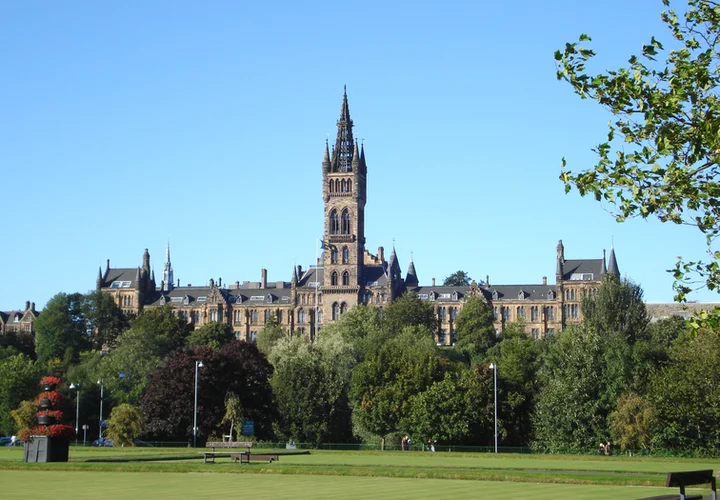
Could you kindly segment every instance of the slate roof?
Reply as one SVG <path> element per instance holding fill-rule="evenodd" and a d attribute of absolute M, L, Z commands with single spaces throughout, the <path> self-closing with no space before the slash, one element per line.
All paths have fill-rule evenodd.
<path fill-rule="evenodd" d="M 136 285 L 136 279 L 138 268 L 137 267 L 133 268 L 125 268 L 109 269 L 105 278 L 102 283 L 102 287 L 109 287 L 113 281 L 130 281 L 130 288 L 134 288 Z"/>
<path fill-rule="evenodd" d="M 297 287 L 311 288 L 315 288 L 315 283 L 323 284 L 324 274 L 324 268 L 315 266 L 312 266 L 308 269 L 307 269 L 299 279 Z"/>
<path fill-rule="evenodd" d="M 487 292 L 492 299 L 493 292 L 497 292 L 498 300 L 551 300 L 548 295 L 551 290 L 557 295 L 557 289 L 555 285 L 529 284 L 525 285 L 503 285 L 491 286 Z M 520 291 L 524 292 L 524 299 L 520 299 Z"/>
<path fill-rule="evenodd" d="M 374 287 L 375 286 L 383 286 L 387 285 L 388 281 L 388 277 L 385 271 L 384 266 L 363 266 L 363 274 L 366 284 L 372 283 Z"/>
<path fill-rule="evenodd" d="M 603 267 L 603 259 L 581 259 L 579 260 L 565 260 L 563 267 L 563 280 L 570 280 L 573 273 L 593 273 L 593 280 L 600 280 Z"/>

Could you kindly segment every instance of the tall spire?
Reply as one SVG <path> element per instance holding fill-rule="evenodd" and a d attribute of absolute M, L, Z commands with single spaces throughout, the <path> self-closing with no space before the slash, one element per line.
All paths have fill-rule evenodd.
<path fill-rule="evenodd" d="M 162 280 L 165 286 L 163 287 L 167 289 L 163 291 L 171 291 L 173 288 L 174 277 L 170 257 L 170 250 L 169 241 L 167 242 L 165 261 Z"/>
<path fill-rule="evenodd" d="M 411 286 L 415 286 L 419 285 L 419 282 L 414 264 L 412 256 L 410 262 L 408 269 L 405 281 L 406 285 Z"/>
<path fill-rule="evenodd" d="M 326 141 L 325 148 L 323 161 L 322 163 L 323 173 L 329 172 L 330 170 L 330 159 L 329 146 L 327 138 L 326 137 Z"/>
<path fill-rule="evenodd" d="M 99 265 L 98 276 L 96 282 L 96 289 L 99 290 L 102 288 L 103 280 L 103 276 L 101 267 Z"/>
<path fill-rule="evenodd" d="M 608 265 L 607 273 L 618 278 L 620 277 L 620 274 L 616 258 L 614 249 L 614 245 L 611 247 Z"/>
<path fill-rule="evenodd" d="M 332 172 L 348 172 L 352 171 L 353 150 L 354 142 L 352 130 L 353 123 L 350 117 L 346 88 L 344 86 L 344 93 L 340 116 L 340 118 L 337 123 L 338 130 L 332 157 Z"/>
<path fill-rule="evenodd" d="M 559 240 L 556 250 L 557 250 L 556 261 L 556 281 L 562 280 L 563 274 L 563 266 L 565 261 L 564 256 L 564 246 L 561 239 Z"/>

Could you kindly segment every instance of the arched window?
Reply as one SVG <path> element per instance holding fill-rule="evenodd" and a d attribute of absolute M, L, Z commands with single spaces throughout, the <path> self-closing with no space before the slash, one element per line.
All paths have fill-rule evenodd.
<path fill-rule="evenodd" d="M 322 310 L 318 310 L 317 315 L 317 324 L 321 324 L 322 322 Z"/>
<path fill-rule="evenodd" d="M 297 314 L 298 325 L 299 324 L 304 324 L 305 322 L 305 311 L 302 309 L 300 309 Z"/>
<path fill-rule="evenodd" d="M 337 264 L 338 256 L 337 246 L 336 248 L 334 245 L 331 251 L 331 263 L 333 264 Z"/>
<path fill-rule="evenodd" d="M 330 214 L 329 219 L 329 234 L 339 234 L 340 230 L 339 220 L 338 216 L 337 211 L 333 209 Z"/>
<path fill-rule="evenodd" d="M 340 314 L 345 314 L 343 313 L 347 312 L 347 305 L 344 301 L 340 306 Z"/>
<path fill-rule="evenodd" d="M 332 318 L 333 320 L 337 320 L 339 317 L 340 312 L 340 308 L 337 302 L 334 302 L 332 306 Z"/>
<path fill-rule="evenodd" d="M 277 310 L 276 313 L 276 320 L 278 324 L 282 323 L 282 312 L 281 310 Z"/>
<path fill-rule="evenodd" d="M 329 190 L 332 194 L 335 191 L 334 186 L 334 182 L 331 178 L 331 180 L 329 180 Z"/>
<path fill-rule="evenodd" d="M 344 209 L 342 213 L 342 221 L 341 234 L 350 234 L 350 229 L 351 225 L 350 220 L 350 215 L 348 210 Z"/>
<path fill-rule="evenodd" d="M 337 178 L 335 181 L 335 190 L 336 192 L 340 192 L 340 182 Z"/>
<path fill-rule="evenodd" d="M 342 276 L 342 282 L 343 286 L 349 286 L 350 284 L 350 277 L 348 271 L 345 271 Z"/>
<path fill-rule="evenodd" d="M 347 186 L 346 181 L 347 180 L 343 179 L 341 181 L 341 192 L 346 192 L 347 190 Z"/>
<path fill-rule="evenodd" d="M 352 192 L 352 180 L 349 179 L 347 182 L 348 182 L 348 187 L 347 191 L 350 192 Z"/>
<path fill-rule="evenodd" d="M 347 246 L 344 246 L 342 252 L 342 262 L 343 264 L 347 264 L 349 261 L 349 250 Z"/>
<path fill-rule="evenodd" d="M 525 310 L 524 306 L 518 306 L 516 309 L 516 318 L 520 319 L 524 319 L 525 317 Z"/>
<path fill-rule="evenodd" d="M 264 313 L 264 323 L 268 323 L 270 319 L 271 315 L 271 311 L 269 310 L 265 310 Z"/>
<path fill-rule="evenodd" d="M 331 286 L 336 286 L 338 283 L 338 273 L 335 271 L 333 271 L 331 275 Z"/>

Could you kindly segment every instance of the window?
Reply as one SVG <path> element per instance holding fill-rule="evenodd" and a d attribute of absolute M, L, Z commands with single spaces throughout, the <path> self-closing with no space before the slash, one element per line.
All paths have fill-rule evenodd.
<path fill-rule="evenodd" d="M 350 284 L 350 279 L 349 272 L 347 271 L 345 271 L 342 276 L 342 282 L 343 286 L 349 286 Z"/>
<path fill-rule="evenodd" d="M 539 319 L 539 310 L 538 306 L 532 306 L 531 309 L 531 321 L 538 321 Z"/>
<path fill-rule="evenodd" d="M 492 299 L 494 300 L 498 300 L 499 296 L 498 292 L 496 290 L 492 292 Z"/>
<path fill-rule="evenodd" d="M 350 179 L 348 179 L 347 184 L 347 190 L 348 192 L 352 192 L 352 180 Z"/>
<path fill-rule="evenodd" d="M 345 208 L 342 213 L 342 219 L 341 234 L 348 235 L 350 234 L 350 230 L 351 224 L 349 211 Z"/>
<path fill-rule="evenodd" d="M 455 330 L 451 328 L 450 331 L 450 343 L 451 345 L 455 345 Z"/>
<path fill-rule="evenodd" d="M 332 194 L 335 191 L 334 186 L 334 182 L 331 178 L 331 180 L 329 180 L 329 190 Z"/>
<path fill-rule="evenodd" d="M 339 318 L 340 312 L 340 308 L 337 302 L 334 302 L 332 306 L 332 320 L 336 320 Z"/>
<path fill-rule="evenodd" d="M 444 307 L 442 307 L 438 309 L 439 314 L 439 318 L 441 322 L 445 322 L 446 320 L 446 308 Z"/>
<path fill-rule="evenodd" d="M 578 317 L 578 305 L 576 304 L 565 304 L 564 307 L 564 313 L 566 318 L 569 319 L 577 319 Z"/>
<path fill-rule="evenodd" d="M 550 306 L 546 306 L 545 309 L 545 316 L 546 320 L 550 321 L 554 321 L 555 317 L 554 316 L 554 310 L 555 308 Z"/>
<path fill-rule="evenodd" d="M 565 296 L 566 300 L 575 300 L 576 298 L 576 293 L 575 289 L 567 289 L 565 292 Z"/>
<path fill-rule="evenodd" d="M 331 251 L 331 263 L 333 264 L 337 264 L 338 258 L 338 254 L 337 247 L 333 246 L 332 250 Z"/>
<path fill-rule="evenodd" d="M 192 311 L 192 316 L 191 314 L 193 324 L 199 324 L 200 322 L 200 315 L 199 311 Z"/>
<path fill-rule="evenodd" d="M 240 323 L 242 320 L 242 311 L 239 310 L 235 310 L 233 314 L 234 322 L 236 323 Z"/>
<path fill-rule="evenodd" d="M 301 297 L 301 304 L 306 305 L 307 303 L 307 296 L 306 294 L 302 294 Z"/>
<path fill-rule="evenodd" d="M 343 264 L 347 264 L 349 261 L 349 251 L 347 246 L 344 246 L 342 250 L 342 262 Z"/>
<path fill-rule="evenodd" d="M 553 335 L 555 332 L 553 328 L 549 328 L 548 330 L 547 328 L 546 335 Z"/>
<path fill-rule="evenodd" d="M 342 179 L 341 182 L 341 192 L 347 192 L 347 186 L 346 179 Z"/>
<path fill-rule="evenodd" d="M 343 313 L 347 312 L 347 305 L 344 301 L 340 306 L 340 314 L 345 314 Z"/>
<path fill-rule="evenodd" d="M 335 271 L 333 271 L 331 275 L 331 284 L 332 286 L 336 286 L 338 283 L 338 273 Z"/>
<path fill-rule="evenodd" d="M 338 216 L 337 211 L 333 209 L 330 214 L 329 221 L 329 234 L 334 235 L 339 234 L 340 232 L 339 220 Z"/>
<path fill-rule="evenodd" d="M 255 342 L 256 341 L 257 333 L 258 332 L 252 331 L 250 333 L 250 340 L 251 342 Z"/>
<path fill-rule="evenodd" d="M 440 329 L 438 333 L 438 344 L 440 344 L 444 345 L 445 343 L 445 331 L 444 329 Z"/>
<path fill-rule="evenodd" d="M 282 323 L 282 311 L 278 310 L 276 312 L 276 319 L 278 324 Z"/>
<path fill-rule="evenodd" d="M 493 319 L 496 320 L 498 319 L 498 307 L 496 306 L 494 307 L 493 308 Z"/>
<path fill-rule="evenodd" d="M 538 340 L 540 334 L 539 329 L 535 328 L 534 327 L 531 331 L 532 337 L 536 340 Z"/>
<path fill-rule="evenodd" d="M 213 321 L 217 322 L 218 320 L 218 311 L 217 309 L 213 309 L 210 313 L 210 320 Z"/>
<path fill-rule="evenodd" d="M 510 318 L 510 308 L 507 306 L 503 306 L 502 309 L 502 319 L 505 320 L 509 320 Z"/>
<path fill-rule="evenodd" d="M 525 317 L 525 307 L 523 306 L 518 306 L 516 309 L 516 317 L 519 319 L 524 319 Z"/>
<path fill-rule="evenodd" d="M 317 315 L 317 323 L 320 324 L 322 323 L 322 310 L 319 310 L 318 308 Z"/>
<path fill-rule="evenodd" d="M 300 324 L 304 324 L 306 320 L 305 315 L 305 311 L 302 309 L 300 309 L 297 314 L 298 323 Z"/>
<path fill-rule="evenodd" d="M 550 290 L 548 293 L 548 297 L 550 300 L 554 300 L 556 295 L 554 290 Z"/>
<path fill-rule="evenodd" d="M 271 315 L 271 311 L 269 310 L 265 310 L 264 313 L 264 323 L 268 323 L 270 319 Z"/>
<path fill-rule="evenodd" d="M 454 307 L 450 308 L 450 318 L 453 322 L 454 321 L 458 314 L 458 309 L 457 307 Z"/>
<path fill-rule="evenodd" d="M 258 314 L 257 310 L 251 310 L 250 313 L 250 322 L 253 323 L 257 323 L 258 321 Z"/>

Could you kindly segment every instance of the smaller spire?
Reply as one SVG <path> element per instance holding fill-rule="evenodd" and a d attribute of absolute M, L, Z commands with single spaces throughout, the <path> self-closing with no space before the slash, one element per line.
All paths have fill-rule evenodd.
<path fill-rule="evenodd" d="M 98 275 L 96 282 L 96 289 L 99 290 L 102 288 L 103 280 L 102 270 L 101 266 L 99 266 Z"/>
<path fill-rule="evenodd" d="M 352 170 L 357 173 L 359 166 L 360 168 L 360 154 L 359 150 L 358 143 L 359 142 L 355 141 L 353 153 L 352 164 Z"/>
<path fill-rule="evenodd" d="M 563 240 L 559 240 L 556 250 L 557 250 L 556 265 L 556 275 L 558 279 L 562 279 L 563 271 L 563 265 L 565 260 L 564 257 L 564 247 L 562 241 Z"/>
<path fill-rule="evenodd" d="M 614 249 L 614 244 L 611 248 L 607 272 L 608 274 L 619 278 L 620 276 L 619 268 L 617 262 Z"/>
<path fill-rule="evenodd" d="M 293 269 L 292 277 L 291 281 L 293 284 L 297 284 L 298 280 L 297 268 L 294 264 Z"/>
<path fill-rule="evenodd" d="M 606 272 L 607 274 L 606 261 L 606 251 L 604 248 L 603 250 L 602 265 L 601 272 L 601 276 L 605 276 Z"/>
<path fill-rule="evenodd" d="M 411 254 L 411 257 L 407 273 L 405 280 L 406 285 L 411 286 L 415 286 L 419 285 L 419 281 L 414 264 L 413 259 Z"/>

